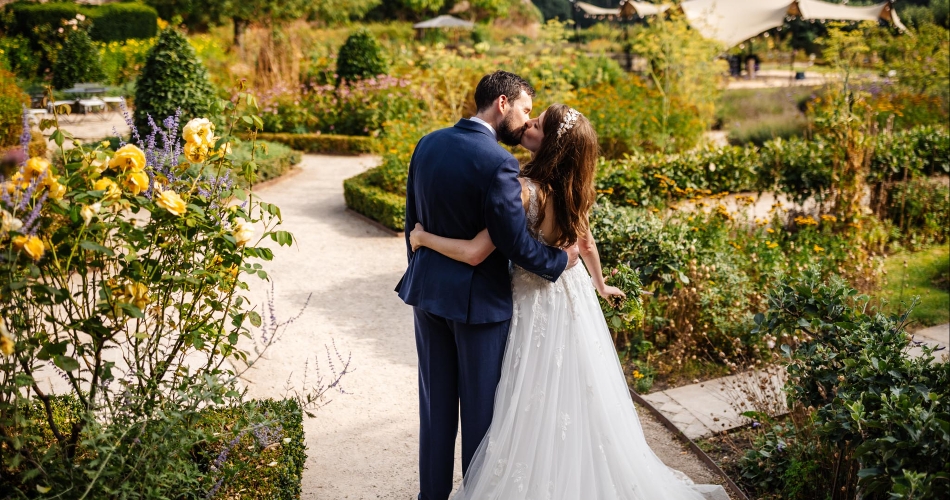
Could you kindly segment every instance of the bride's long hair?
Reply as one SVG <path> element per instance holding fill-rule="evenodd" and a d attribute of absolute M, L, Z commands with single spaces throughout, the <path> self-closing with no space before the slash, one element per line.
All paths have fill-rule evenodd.
<path fill-rule="evenodd" d="M 574 125 L 558 136 L 558 132 L 571 108 L 563 104 L 555 104 L 547 108 L 542 126 L 543 138 L 536 154 L 522 169 L 521 176 L 532 180 L 539 184 L 539 216 L 532 229 L 537 232 L 543 221 L 547 203 L 553 203 L 557 241 L 548 242 L 554 246 L 565 247 L 573 245 L 588 230 L 588 216 L 596 197 L 594 181 L 599 149 L 596 133 L 585 115 L 578 115 Z"/>

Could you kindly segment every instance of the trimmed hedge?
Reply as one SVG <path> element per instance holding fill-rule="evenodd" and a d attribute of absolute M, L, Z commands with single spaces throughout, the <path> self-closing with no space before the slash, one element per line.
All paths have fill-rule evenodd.
<path fill-rule="evenodd" d="M 257 133 L 257 139 L 285 144 L 296 150 L 307 153 L 349 155 L 355 155 L 374 152 L 376 148 L 376 141 L 373 137 L 317 134 L 267 133 Z"/>
<path fill-rule="evenodd" d="M 353 210 L 374 220 L 396 231 L 403 231 L 405 224 L 405 214 L 406 200 L 405 196 L 387 192 L 378 187 L 369 184 L 368 180 L 372 175 L 374 168 L 344 181 L 344 196 L 346 205 Z"/>
<path fill-rule="evenodd" d="M 283 144 L 266 141 L 257 140 L 258 149 L 254 153 L 254 160 L 257 165 L 255 182 L 259 183 L 280 177 L 286 173 L 295 165 L 300 163 L 302 159 L 301 153 Z M 235 140 L 232 144 L 235 171 L 232 177 L 236 179 L 237 184 L 246 187 L 244 177 L 240 173 L 240 169 L 243 163 L 251 159 L 251 142 Z"/>
<path fill-rule="evenodd" d="M 93 21 L 90 35 L 93 40 L 106 42 L 130 39 L 146 39 L 156 36 L 158 16 L 157 11 L 151 7 L 136 3 L 116 3 L 99 6 L 82 6 L 72 3 L 51 3 L 41 4 L 17 2 L 7 5 L 6 9 L 9 14 L 9 20 L 6 30 L 8 35 L 23 35 L 31 38 L 34 27 L 44 25 L 59 27 L 63 21 L 75 18 L 76 14 L 82 14 Z"/>

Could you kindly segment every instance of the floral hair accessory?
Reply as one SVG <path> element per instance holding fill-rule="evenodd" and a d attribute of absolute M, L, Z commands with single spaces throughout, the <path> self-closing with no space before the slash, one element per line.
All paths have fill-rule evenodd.
<path fill-rule="evenodd" d="M 576 123 L 578 118 L 580 114 L 576 109 L 570 108 L 567 112 L 562 119 L 557 132 L 557 138 L 559 138 L 566 132 L 572 129 Z"/>

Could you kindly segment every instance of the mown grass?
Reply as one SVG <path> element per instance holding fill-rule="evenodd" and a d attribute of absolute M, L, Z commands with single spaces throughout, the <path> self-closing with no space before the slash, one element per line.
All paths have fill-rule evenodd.
<path fill-rule="evenodd" d="M 799 107 L 800 103 L 812 95 L 816 89 L 809 87 L 783 87 L 762 89 L 737 89 L 724 91 L 717 106 L 716 118 L 721 128 L 729 132 L 730 143 L 739 145 L 751 143 L 760 145 L 764 141 L 778 137 L 785 138 L 802 135 L 805 128 L 805 118 Z"/>
<path fill-rule="evenodd" d="M 885 261 L 886 281 L 879 294 L 880 298 L 886 300 L 889 304 L 884 308 L 888 312 L 895 313 L 905 310 L 916 296 L 920 296 L 920 301 L 910 316 L 911 328 L 931 326 L 950 322 L 950 293 L 947 288 L 950 283 L 950 244 L 941 244 L 914 253 L 902 252 L 889 256 Z"/>

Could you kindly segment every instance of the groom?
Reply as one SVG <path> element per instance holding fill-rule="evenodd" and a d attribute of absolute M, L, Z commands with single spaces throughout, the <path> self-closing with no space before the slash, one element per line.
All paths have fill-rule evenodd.
<path fill-rule="evenodd" d="M 453 487 L 455 441 L 461 412 L 462 436 L 462 469 L 464 474 L 491 422 L 496 387 L 499 381 L 512 311 L 509 261 L 553 283 L 568 266 L 577 263 L 577 249 L 565 251 L 543 245 L 529 235 L 522 203 L 518 161 L 496 142 L 514 146 L 519 144 L 532 107 L 533 87 L 519 76 L 498 70 L 482 78 L 475 90 L 476 115 L 451 127 L 430 133 L 418 142 L 410 164 L 407 186 L 406 233 L 409 267 L 396 289 L 400 298 L 413 307 L 419 371 L 420 433 L 420 500 L 446 500 Z M 453 238 L 472 239 L 485 227 L 497 249 L 480 264 L 474 267 L 451 259 L 424 247 L 413 253 L 408 234 L 418 221 L 432 234 Z"/>

